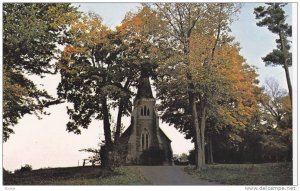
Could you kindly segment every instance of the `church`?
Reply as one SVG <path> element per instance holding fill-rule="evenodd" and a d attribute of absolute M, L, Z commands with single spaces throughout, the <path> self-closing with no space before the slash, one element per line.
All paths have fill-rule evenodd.
<path fill-rule="evenodd" d="M 148 76 L 142 76 L 139 82 L 137 93 L 133 103 L 134 107 L 131 116 L 131 124 L 120 137 L 120 143 L 125 146 L 124 153 L 123 152 L 125 164 L 145 164 L 145 157 L 149 157 L 155 160 L 160 160 L 159 164 L 166 165 L 172 165 L 172 154 L 171 141 L 166 135 L 159 127 L 159 118 L 155 108 L 156 100 L 153 96 L 150 82 Z"/>

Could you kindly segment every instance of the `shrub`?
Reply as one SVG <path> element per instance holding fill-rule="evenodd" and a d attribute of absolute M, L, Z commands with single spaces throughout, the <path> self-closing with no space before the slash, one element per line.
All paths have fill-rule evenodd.
<path fill-rule="evenodd" d="M 25 166 L 21 166 L 21 168 L 14 171 L 14 173 L 17 173 L 28 172 L 32 171 L 32 166 L 28 164 L 23 165 Z"/>
<path fill-rule="evenodd" d="M 177 165 L 188 165 L 189 163 L 189 161 L 179 161 L 177 158 L 175 161 L 174 159 L 174 164 Z"/>

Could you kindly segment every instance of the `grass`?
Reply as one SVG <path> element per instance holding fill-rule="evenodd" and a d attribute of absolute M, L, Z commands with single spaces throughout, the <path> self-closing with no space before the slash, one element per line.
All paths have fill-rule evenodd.
<path fill-rule="evenodd" d="M 292 170 L 292 163 L 266 163 L 264 164 L 225 164 L 207 165 L 204 169 L 197 171 L 190 167 L 184 168 L 188 173 L 199 178 L 227 185 L 293 185 Z"/>
<path fill-rule="evenodd" d="M 141 185 L 150 184 L 143 176 L 138 168 L 133 166 L 125 166 L 114 169 L 116 170 L 112 173 L 103 173 L 99 167 L 77 167 L 59 168 L 55 168 L 35 170 L 18 174 L 14 174 L 4 175 L 4 185 Z"/>

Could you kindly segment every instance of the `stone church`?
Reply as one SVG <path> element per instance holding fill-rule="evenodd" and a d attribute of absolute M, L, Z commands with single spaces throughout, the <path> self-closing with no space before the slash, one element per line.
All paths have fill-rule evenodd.
<path fill-rule="evenodd" d="M 125 163 L 130 164 L 143 164 L 144 162 L 141 157 L 147 150 L 152 149 L 160 150 L 160 156 L 163 160 L 162 164 L 167 165 L 172 165 L 172 154 L 171 141 L 166 135 L 159 127 L 159 118 L 155 106 L 156 100 L 153 96 L 149 79 L 150 78 L 145 76 L 140 78 L 137 94 L 134 100 L 134 108 L 131 115 L 131 124 L 120 137 L 120 143 L 125 146 L 124 153 L 123 152 Z M 150 156 L 155 158 L 157 156 Z"/>

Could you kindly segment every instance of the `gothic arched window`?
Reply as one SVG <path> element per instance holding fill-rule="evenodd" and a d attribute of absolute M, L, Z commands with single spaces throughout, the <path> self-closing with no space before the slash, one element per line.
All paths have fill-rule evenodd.
<path fill-rule="evenodd" d="M 143 116 L 150 116 L 150 109 L 145 106 L 147 105 L 145 105 L 141 107 L 140 111 L 140 115 Z"/>
<path fill-rule="evenodd" d="M 146 113 L 146 106 L 144 106 L 144 116 L 148 115 Z"/>
<path fill-rule="evenodd" d="M 150 137 L 148 131 L 145 129 L 144 129 L 141 136 L 141 149 L 144 150 L 148 149 L 150 145 Z"/>

